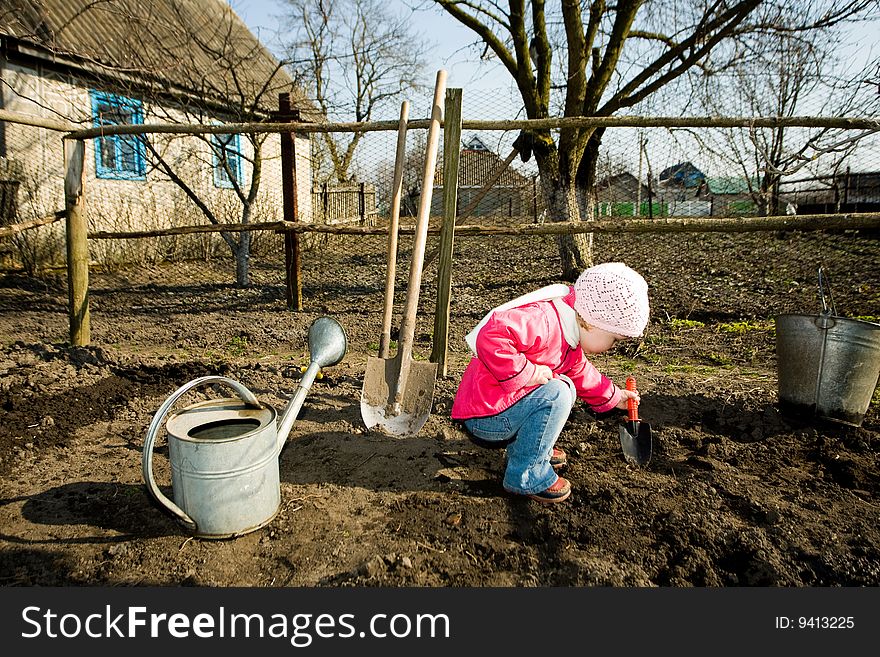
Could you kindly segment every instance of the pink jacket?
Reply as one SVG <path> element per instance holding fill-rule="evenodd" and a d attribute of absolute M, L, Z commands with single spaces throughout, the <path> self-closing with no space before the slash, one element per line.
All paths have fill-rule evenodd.
<path fill-rule="evenodd" d="M 538 386 L 524 386 L 532 377 L 538 365 L 547 365 L 556 374 L 565 374 L 575 383 L 578 396 L 599 413 L 615 408 L 621 398 L 621 392 L 610 379 L 600 373 L 588 360 L 579 346 L 572 347 L 565 339 L 559 314 L 551 301 L 540 301 L 504 311 L 496 311 L 477 336 L 477 357 L 472 358 L 464 373 L 452 407 L 451 415 L 455 420 L 495 415 L 510 407 Z M 570 306 L 574 303 L 574 289 L 562 300 Z"/>

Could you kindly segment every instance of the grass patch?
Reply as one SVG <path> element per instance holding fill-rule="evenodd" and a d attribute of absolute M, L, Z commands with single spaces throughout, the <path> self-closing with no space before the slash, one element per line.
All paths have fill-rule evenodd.
<path fill-rule="evenodd" d="M 689 330 L 702 328 L 706 325 L 702 322 L 694 320 L 671 318 L 666 324 L 673 330 Z"/>
<path fill-rule="evenodd" d="M 742 334 L 754 331 L 760 331 L 762 332 L 775 330 L 775 322 L 762 320 L 756 321 L 746 321 L 726 323 L 720 323 L 717 327 L 720 332 L 729 333 Z"/>
<path fill-rule="evenodd" d="M 706 360 L 714 365 L 725 367 L 729 367 L 733 365 L 733 361 L 731 357 L 725 354 L 719 354 L 713 352 L 705 355 Z"/>
<path fill-rule="evenodd" d="M 243 336 L 234 336 L 226 343 L 225 347 L 228 354 L 233 357 L 240 357 L 245 355 L 248 351 L 249 346 L 247 338 Z"/>

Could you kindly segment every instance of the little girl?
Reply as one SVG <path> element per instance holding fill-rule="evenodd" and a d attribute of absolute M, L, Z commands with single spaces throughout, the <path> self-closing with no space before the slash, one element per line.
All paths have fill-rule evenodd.
<path fill-rule="evenodd" d="M 451 411 L 452 418 L 461 421 L 478 444 L 507 448 L 507 462 L 503 485 L 507 491 L 547 503 L 561 502 L 571 494 L 571 484 L 554 472 L 566 464 L 566 453 L 554 447 L 577 398 L 583 399 L 597 413 L 626 408 L 628 398 L 639 400 L 638 392 L 619 388 L 591 364 L 585 355 L 608 351 L 618 340 L 642 336 L 649 317 L 648 285 L 640 274 L 622 263 L 606 263 L 585 269 L 572 287 L 560 284 L 547 286 L 491 310 L 465 339 L 474 355 L 466 368 Z"/>

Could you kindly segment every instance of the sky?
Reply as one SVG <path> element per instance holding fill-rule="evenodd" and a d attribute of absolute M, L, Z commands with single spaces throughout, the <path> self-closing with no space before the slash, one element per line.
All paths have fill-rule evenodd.
<path fill-rule="evenodd" d="M 402 15 L 409 15 L 408 5 L 417 4 L 428 6 L 427 10 L 417 11 L 412 17 L 413 31 L 417 33 L 421 48 L 427 53 L 428 68 L 424 82 L 426 88 L 432 88 L 437 69 L 447 70 L 447 87 L 463 88 L 462 118 L 466 120 L 498 120 L 522 118 L 522 103 L 506 70 L 495 61 L 481 62 L 479 48 L 467 47 L 475 41 L 475 35 L 449 16 L 441 12 L 429 3 L 416 0 L 385 0 L 386 6 Z M 287 4 L 282 0 L 227 0 L 231 6 L 258 37 L 272 51 L 278 53 L 280 17 L 287 13 Z M 880 56 L 880 15 L 875 22 L 858 27 L 842 47 L 854 70 L 857 63 Z M 487 144 L 497 153 L 506 153 L 516 133 L 511 131 L 480 136 L 498 141 Z M 431 96 L 429 91 L 424 98 L 411 97 L 410 119 L 428 116 Z M 803 114 L 820 114 L 825 103 L 821 99 L 798 113 Z M 622 140 L 631 138 L 621 130 L 614 134 Z M 617 149 L 606 134 L 606 144 L 612 151 Z M 874 146 L 869 158 L 880 157 Z M 396 113 L 392 116 L 373 117 L 377 119 L 396 119 Z M 670 151 L 669 157 L 674 158 L 678 156 Z M 623 150 L 633 150 L 628 145 Z"/>
<path fill-rule="evenodd" d="M 516 114 L 523 107 L 507 71 L 495 61 L 480 61 L 479 48 L 467 47 L 475 41 L 474 34 L 451 17 L 432 6 L 430 2 L 415 0 L 385 0 L 386 6 L 402 15 L 409 15 L 408 5 L 419 4 L 429 7 L 412 15 L 413 28 L 427 53 L 428 68 L 425 81 L 426 88 L 432 88 L 437 69 L 447 70 L 447 87 L 460 87 L 463 91 L 463 118 L 492 120 L 522 118 Z M 227 0 L 234 10 L 269 49 L 278 55 L 280 17 L 287 13 L 287 4 L 282 0 Z M 880 55 L 880 13 L 872 24 L 861 25 L 854 30 L 844 49 L 853 64 Z M 486 107 L 472 107 L 473 114 L 468 112 L 468 98 L 475 95 L 484 103 L 488 94 L 493 98 L 492 116 L 485 116 Z M 430 96 L 425 102 L 426 108 L 430 101 Z"/>
<path fill-rule="evenodd" d="M 427 2 L 416 0 L 385 0 L 386 6 L 402 15 L 408 15 L 410 4 L 426 5 L 428 9 L 417 11 L 412 17 L 414 31 L 418 34 L 428 55 L 429 69 L 433 61 L 433 72 L 427 72 L 426 86 L 432 87 L 436 70 L 443 68 L 447 71 L 447 87 L 462 87 L 465 106 L 469 91 L 483 95 L 496 92 L 507 95 L 512 91 L 512 82 L 506 70 L 495 61 L 479 62 L 480 48 L 467 47 L 475 42 L 475 34 Z M 282 0 L 226 0 L 251 29 L 271 51 L 277 53 L 279 18 L 287 12 L 287 4 Z M 880 55 L 880 14 L 873 24 L 859 26 L 853 33 L 849 43 L 843 46 L 853 64 Z M 511 118 L 521 105 L 521 101 L 507 115 L 487 117 L 492 119 Z M 465 111 L 464 118 L 471 118 Z"/>
<path fill-rule="evenodd" d="M 447 87 L 463 88 L 463 114 L 467 119 L 467 105 L 468 91 L 477 92 L 483 97 L 494 92 L 508 96 L 512 86 L 512 81 L 507 71 L 496 62 L 479 62 L 479 52 L 466 46 L 476 41 L 475 35 L 449 16 L 441 14 L 435 8 L 428 11 L 419 11 L 414 14 L 413 31 L 417 33 L 427 55 L 426 87 L 433 88 L 436 72 L 441 69 L 447 70 Z M 286 14 L 287 6 L 283 0 L 228 0 L 230 5 L 248 26 L 269 49 L 277 54 L 279 16 Z M 401 0 L 386 0 L 385 5 L 402 15 L 409 15 L 408 3 Z M 515 107 L 498 109 L 498 115 L 484 118 L 489 119 L 502 119 L 513 118 L 514 114 L 521 106 L 521 99 Z M 431 101 L 429 93 L 425 105 Z"/>

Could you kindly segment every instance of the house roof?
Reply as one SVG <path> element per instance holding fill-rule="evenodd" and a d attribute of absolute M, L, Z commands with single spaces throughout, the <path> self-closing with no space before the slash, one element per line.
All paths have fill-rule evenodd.
<path fill-rule="evenodd" d="M 458 187 L 483 187 L 504 164 L 504 159 L 489 150 L 482 141 L 477 138 L 473 138 L 467 142 L 460 154 L 458 181 Z M 493 187 L 519 187 L 531 184 L 531 180 L 508 165 Z M 443 169 L 441 156 L 438 162 L 435 173 L 435 185 L 443 186 Z"/>
<path fill-rule="evenodd" d="M 4 0 L 5 9 L 0 9 L 0 32 L 6 52 L 41 59 L 47 65 L 66 66 L 93 80 L 101 81 L 131 93 L 199 99 L 220 108 L 231 109 L 230 98 L 246 105 L 255 105 L 255 113 L 262 116 L 277 109 L 279 92 L 290 92 L 292 106 L 301 111 L 303 120 L 319 120 L 320 116 L 293 80 L 224 0 L 9 0 Z"/>
<path fill-rule="evenodd" d="M 616 185 L 631 185 L 634 187 L 639 184 L 637 177 L 629 172 L 625 171 L 616 174 L 607 176 L 598 181 L 595 185 L 596 189 L 610 187 Z M 643 182 L 641 187 L 646 187 Z"/>
<path fill-rule="evenodd" d="M 743 177 L 713 177 L 705 179 L 705 189 L 712 194 L 746 194 L 759 187 L 759 181 L 755 178 L 750 179 Z"/>
<path fill-rule="evenodd" d="M 686 161 L 675 164 L 661 171 L 658 177 L 661 183 L 673 183 L 682 185 L 687 188 L 698 186 L 705 176 L 700 170 L 691 163 Z"/>

